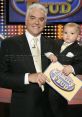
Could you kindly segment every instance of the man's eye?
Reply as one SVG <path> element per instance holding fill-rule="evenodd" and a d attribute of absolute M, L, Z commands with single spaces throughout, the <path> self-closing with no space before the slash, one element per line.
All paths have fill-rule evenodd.
<path fill-rule="evenodd" d="M 40 21 L 43 22 L 44 20 L 44 18 L 40 18 Z"/>
<path fill-rule="evenodd" d="M 67 34 L 67 32 L 64 32 L 64 34 Z"/>
<path fill-rule="evenodd" d="M 30 19 L 33 20 L 37 20 L 41 22 L 44 22 L 45 18 L 44 17 L 38 18 L 34 17 L 36 16 L 30 16 Z"/>
<path fill-rule="evenodd" d="M 34 16 L 30 16 L 30 19 L 35 19 L 35 17 Z"/>

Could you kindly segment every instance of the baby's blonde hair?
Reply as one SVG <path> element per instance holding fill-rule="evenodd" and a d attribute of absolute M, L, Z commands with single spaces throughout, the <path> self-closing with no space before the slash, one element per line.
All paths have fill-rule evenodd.
<path fill-rule="evenodd" d="M 64 25 L 64 29 L 66 27 L 75 27 L 79 35 L 80 33 L 80 25 L 76 23 L 68 23 Z"/>

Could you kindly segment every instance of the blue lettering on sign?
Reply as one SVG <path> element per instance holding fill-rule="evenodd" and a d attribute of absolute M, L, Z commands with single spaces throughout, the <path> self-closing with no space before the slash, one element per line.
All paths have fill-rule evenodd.
<path fill-rule="evenodd" d="M 75 86 L 75 85 L 72 79 L 70 78 L 72 77 L 66 76 L 60 71 L 53 69 L 55 70 L 51 70 L 50 75 L 50 77 L 53 83 L 57 86 L 63 90 L 68 91 L 70 91 L 74 90 Z"/>

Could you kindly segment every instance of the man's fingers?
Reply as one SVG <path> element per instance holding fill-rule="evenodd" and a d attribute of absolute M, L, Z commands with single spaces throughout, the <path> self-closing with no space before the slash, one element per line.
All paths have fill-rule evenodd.
<path fill-rule="evenodd" d="M 50 82 L 50 80 L 44 73 L 43 75 L 48 82 Z"/>
<path fill-rule="evenodd" d="M 50 81 L 50 80 L 47 76 L 46 79 L 49 83 Z"/>

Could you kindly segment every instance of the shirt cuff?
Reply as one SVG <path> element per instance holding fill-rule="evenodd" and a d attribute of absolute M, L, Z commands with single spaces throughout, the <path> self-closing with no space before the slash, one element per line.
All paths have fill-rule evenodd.
<path fill-rule="evenodd" d="M 45 55 L 48 59 L 50 55 L 54 53 L 51 52 L 47 52 L 46 54 L 45 52 Z"/>
<path fill-rule="evenodd" d="M 75 74 L 74 68 L 71 66 L 72 70 L 72 73 Z"/>
<path fill-rule="evenodd" d="M 29 84 L 28 77 L 29 73 L 25 73 L 24 85 L 25 84 Z"/>

